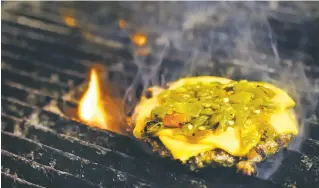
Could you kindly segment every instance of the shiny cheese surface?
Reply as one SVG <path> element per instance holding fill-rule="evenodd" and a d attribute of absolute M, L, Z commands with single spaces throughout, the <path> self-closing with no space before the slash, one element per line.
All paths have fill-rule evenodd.
<path fill-rule="evenodd" d="M 240 156 L 242 152 L 241 153 L 240 146 L 240 139 L 238 138 L 238 134 L 236 130 L 232 128 L 230 128 L 219 135 L 215 135 L 210 131 L 211 133 L 204 137 L 200 140 L 194 141 L 189 140 L 186 136 L 180 135 L 176 135 L 176 131 L 172 129 L 168 129 L 158 132 L 157 134 L 162 142 L 165 146 L 171 153 L 175 159 L 178 159 L 184 162 L 190 158 L 190 157 L 198 155 L 199 153 L 211 150 L 215 148 L 221 148 L 235 156 Z"/>
<path fill-rule="evenodd" d="M 159 138 L 165 146 L 171 153 L 174 159 L 177 159 L 183 162 L 183 163 L 193 156 L 195 156 L 202 152 L 209 151 L 215 148 L 213 147 L 215 146 L 211 145 L 201 144 L 185 142 L 186 141 L 179 140 L 175 138 L 167 136 L 159 136 Z"/>
<path fill-rule="evenodd" d="M 277 114 L 275 114 L 271 116 L 271 120 L 270 121 L 272 126 L 276 131 L 279 134 L 290 134 L 297 135 L 298 133 L 298 126 L 297 121 L 296 121 L 294 112 L 291 110 L 288 110 L 280 112 Z"/>
<path fill-rule="evenodd" d="M 240 138 L 237 129 L 229 128 L 224 132 L 218 135 L 217 135 L 210 131 L 198 140 L 190 140 L 185 136 L 178 134 L 178 129 L 164 129 L 159 131 L 157 135 L 161 141 L 170 152 L 174 158 L 185 162 L 190 158 L 199 154 L 200 153 L 218 148 L 222 149 L 235 156 L 242 156 L 246 155 L 248 151 L 243 151 L 241 148 Z M 280 109 L 278 113 L 271 116 L 270 122 L 278 134 L 288 134 L 290 133 L 296 135 L 298 132 L 298 126 L 293 111 L 288 108 L 294 107 L 295 103 L 286 92 L 268 83 L 262 83 L 260 84 L 274 91 L 276 95 L 273 100 L 278 101 L 282 108 Z M 143 130 L 153 108 L 158 105 L 156 96 L 150 99 L 143 98 L 140 103 L 136 108 L 133 117 L 134 117 L 135 127 L 133 133 L 136 138 L 141 138 L 141 131 Z M 214 82 L 229 83 L 231 80 L 224 78 L 203 76 L 205 77 L 184 78 L 169 84 L 169 89 L 174 89 L 188 83 L 205 82 Z"/>

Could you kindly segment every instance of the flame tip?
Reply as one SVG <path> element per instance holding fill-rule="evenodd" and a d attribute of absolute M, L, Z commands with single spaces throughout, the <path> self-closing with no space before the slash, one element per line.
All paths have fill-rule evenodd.
<path fill-rule="evenodd" d="M 100 71 L 99 67 L 92 67 L 90 70 L 90 74 L 89 79 L 88 86 L 86 90 L 81 98 L 79 102 L 78 111 L 78 116 L 81 121 L 85 123 L 89 126 L 98 127 L 98 128 L 110 130 L 121 134 L 124 132 L 120 130 L 121 122 L 121 107 L 122 103 L 116 99 L 109 95 L 109 93 L 104 86 L 100 77 Z M 119 118 L 112 118 L 114 116 Z"/>

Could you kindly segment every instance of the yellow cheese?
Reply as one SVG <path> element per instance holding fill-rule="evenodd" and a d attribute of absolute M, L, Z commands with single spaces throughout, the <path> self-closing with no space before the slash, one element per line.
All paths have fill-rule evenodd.
<path fill-rule="evenodd" d="M 229 128 L 224 132 L 215 136 L 212 131 L 205 131 L 209 134 L 199 140 L 190 140 L 185 136 L 181 135 L 177 135 L 179 130 L 175 129 L 163 129 L 157 133 L 160 139 L 167 149 L 169 149 L 175 159 L 180 159 L 181 161 L 190 159 L 190 157 L 198 155 L 199 153 L 211 150 L 215 148 L 219 148 L 235 156 L 241 156 L 245 155 L 241 150 L 241 145 L 238 132 L 234 128 Z"/>
<path fill-rule="evenodd" d="M 178 159 L 183 162 L 187 161 L 190 158 L 197 155 L 202 152 L 209 151 L 215 148 L 213 145 L 209 145 L 192 143 L 191 143 L 179 140 L 178 139 L 162 135 L 164 136 L 159 136 L 159 138 L 165 146 L 171 153 L 174 159 Z"/>
<path fill-rule="evenodd" d="M 287 111 L 280 112 L 271 116 L 270 124 L 271 124 L 278 134 L 292 134 L 297 135 L 298 133 L 298 126 L 297 121 L 296 121 L 294 112 L 286 110 Z"/>

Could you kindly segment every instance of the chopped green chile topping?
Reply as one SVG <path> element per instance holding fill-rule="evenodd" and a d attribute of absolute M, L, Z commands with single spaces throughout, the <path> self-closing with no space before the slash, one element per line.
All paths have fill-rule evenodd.
<path fill-rule="evenodd" d="M 159 130 L 164 127 L 163 123 L 155 120 L 153 121 L 151 121 L 147 122 L 145 127 L 144 128 L 144 133 L 148 134 L 152 134 L 157 132 Z"/>
<path fill-rule="evenodd" d="M 228 84 L 222 84 L 217 82 L 188 84 L 172 90 L 165 90 L 158 95 L 158 100 L 160 105 L 155 107 L 151 112 L 150 120 L 148 124 L 155 122 L 153 126 L 148 125 L 149 128 L 144 129 L 144 133 L 153 134 L 160 129 L 169 127 L 162 123 L 164 118 L 168 114 L 181 114 L 190 122 L 180 122 L 180 126 L 175 129 L 180 129 L 182 134 L 186 136 L 193 136 L 199 132 L 207 130 L 212 130 L 218 133 L 226 131 L 228 127 L 235 127 L 239 129 L 246 149 L 249 149 L 258 143 L 263 135 L 267 132 L 266 136 L 271 137 L 275 136 L 274 132 L 270 127 L 269 122 L 270 114 L 275 113 L 277 106 L 270 100 L 275 96 L 274 92 L 256 83 L 251 83 L 244 80 L 239 82 L 233 81 Z"/>

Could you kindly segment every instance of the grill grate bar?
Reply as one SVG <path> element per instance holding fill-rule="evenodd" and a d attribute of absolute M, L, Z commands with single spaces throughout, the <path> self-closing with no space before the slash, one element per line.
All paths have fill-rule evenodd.
<path fill-rule="evenodd" d="M 18 125 L 24 121 L 21 119 L 17 118 L 13 116 L 8 115 L 5 113 L 1 113 L 1 124 L 2 122 L 1 130 L 4 130 L 5 131 L 14 133 L 16 130 L 16 129 L 20 129 L 21 126 Z"/>
<path fill-rule="evenodd" d="M 72 174 L 77 177 L 94 183 L 100 185 L 104 187 L 119 183 L 121 183 L 124 179 L 128 185 L 135 185 L 146 184 L 151 185 L 151 183 L 147 182 L 140 177 L 136 177 L 126 173 L 110 168 L 101 166 L 86 159 L 81 158 L 72 154 L 68 153 L 40 144 L 28 139 L 22 138 L 17 137 L 9 133 L 2 131 L 1 135 L 4 141 L 8 143 L 13 143 L 13 144 L 2 146 L 5 150 L 15 154 L 26 158 L 47 166 L 50 166 L 56 169 Z M 16 147 L 18 146 L 24 146 L 22 147 Z"/>
<path fill-rule="evenodd" d="M 96 63 L 101 63 L 108 62 L 108 69 L 117 73 L 118 74 L 124 74 L 129 76 L 127 77 L 134 77 L 137 70 L 137 68 L 133 62 L 126 60 L 122 60 L 118 58 L 114 59 L 114 53 L 112 57 L 98 58 L 93 59 L 91 58 L 87 58 L 81 61 L 79 61 L 71 57 L 63 56 L 58 52 L 53 54 L 53 51 L 49 52 L 44 52 L 38 53 L 40 52 L 35 48 L 39 47 L 33 47 L 29 45 L 25 46 L 21 45 L 17 45 L 16 43 L 6 43 L 2 41 L 2 45 L 3 51 L 9 51 L 13 52 L 17 51 L 18 55 L 24 54 L 21 56 L 27 57 L 33 59 L 37 61 L 43 61 L 48 62 L 59 65 L 59 67 L 65 67 L 69 71 L 76 69 L 81 72 L 86 72 L 87 68 Z M 48 60 L 48 57 L 53 58 Z M 105 51 L 104 54 L 108 54 Z"/>
<path fill-rule="evenodd" d="M 55 42 L 57 43 L 52 43 L 45 41 L 36 40 L 29 37 L 23 36 L 19 36 L 19 38 L 16 37 L 6 32 L 2 32 L 2 43 L 5 44 L 14 44 L 31 49 L 37 50 L 39 54 L 40 53 L 44 53 L 53 54 L 55 53 L 60 55 L 64 57 L 72 57 L 75 59 L 86 59 L 95 60 L 99 60 L 103 59 L 99 56 L 94 54 L 85 53 L 87 52 L 80 51 L 75 48 L 71 48 L 71 47 L 63 43 Z M 44 50 L 43 47 L 47 47 Z"/>
<path fill-rule="evenodd" d="M 9 115 L 4 112 L 1 113 L 2 118 L 8 119 L 9 120 L 10 119 L 12 121 L 17 122 L 21 122 L 24 120 L 15 116 Z"/>
<path fill-rule="evenodd" d="M 108 19 L 112 13 L 108 15 L 104 15 L 109 27 L 105 27 L 101 24 L 97 24 L 93 23 L 92 25 L 89 21 L 93 21 L 91 20 L 87 19 L 91 17 L 91 12 L 87 12 L 83 11 L 80 9 L 76 9 L 72 6 L 68 6 L 64 5 L 64 7 L 58 6 L 54 4 L 45 7 L 43 5 L 41 8 L 36 11 L 16 10 L 6 10 L 7 14 L 12 14 L 17 16 L 26 17 L 31 19 L 38 20 L 43 22 L 54 23 L 58 25 L 67 26 L 63 20 L 63 16 L 75 16 L 74 18 L 76 19 L 76 23 L 73 27 L 77 27 L 75 28 L 81 27 L 84 23 L 88 28 L 96 30 L 104 31 L 107 33 L 118 33 L 118 19 L 113 17 L 112 19 Z"/>
<path fill-rule="evenodd" d="M 10 64 L 19 69 L 27 70 L 29 71 L 36 70 L 51 72 L 58 74 L 60 74 L 59 73 L 64 75 L 64 77 L 67 77 L 73 80 L 82 79 L 87 77 L 81 72 L 76 71 L 78 70 L 71 70 L 64 66 L 65 67 L 60 68 L 56 66 L 53 66 L 48 63 L 41 62 L 35 59 L 30 60 L 32 59 L 30 57 L 24 56 L 18 56 L 10 51 L 2 50 L 2 60 L 9 62 Z"/>
<path fill-rule="evenodd" d="M 83 23 L 86 26 L 83 28 L 90 28 L 90 30 L 93 30 L 102 31 L 107 34 L 111 34 L 111 36 L 108 36 L 114 38 L 114 36 L 119 39 L 121 39 L 118 29 L 117 20 L 116 21 L 112 20 L 114 22 L 113 24 L 109 22 L 108 27 L 104 27 L 100 25 L 99 26 L 95 24 L 91 24 L 86 18 L 90 17 L 90 15 L 88 15 L 84 12 L 79 10 L 78 8 L 76 11 L 76 15 L 74 14 L 63 14 L 63 10 L 59 9 L 57 10 L 61 10 L 59 14 L 58 12 L 53 10 L 53 12 L 47 9 L 43 9 L 39 11 L 36 12 L 32 11 L 27 12 L 25 11 L 21 12 L 23 11 L 8 10 L 7 13 L 22 17 L 26 17 L 30 19 L 38 20 L 44 22 L 55 24 L 63 26 L 67 26 L 67 25 L 63 20 L 63 16 L 71 16 L 75 15 L 76 17 L 76 25 L 71 27 L 77 28 L 81 28 Z M 71 8 L 67 10 L 72 10 L 72 8 Z"/>
<path fill-rule="evenodd" d="M 55 74 L 51 74 L 51 78 L 43 77 L 37 74 L 38 73 L 37 72 L 32 72 L 32 73 L 24 71 L 24 70 L 17 69 L 13 67 L 12 67 L 10 63 L 7 63 L 2 61 L 1 63 L 2 65 L 2 70 L 5 70 L 11 73 L 16 74 L 20 76 L 27 77 L 32 77 L 32 78 L 37 80 L 41 80 L 41 82 L 46 82 L 48 83 L 58 85 L 56 86 L 65 88 L 70 86 L 69 85 L 63 82 L 61 82 L 56 78 L 52 77 L 52 75 L 53 75 L 57 76 Z"/>
<path fill-rule="evenodd" d="M 31 19 L 26 17 L 14 15 L 15 14 L 8 14 L 8 12 L 3 12 L 1 17 L 2 21 L 9 21 L 9 22 L 14 20 L 17 23 L 23 25 L 28 25 L 41 30 L 53 32 L 61 34 L 68 34 L 70 31 L 71 33 L 72 28 L 63 26 L 55 25 L 57 24 L 44 23 L 38 20 Z"/>
<path fill-rule="evenodd" d="M 44 82 L 33 77 L 28 77 L 13 73 L 6 70 L 2 69 L 2 73 L 4 76 L 4 78 L 12 77 L 12 81 L 6 80 L 4 79 L 3 82 L 11 86 L 11 87 L 15 87 L 21 89 L 23 89 L 29 92 L 38 94 L 50 96 L 57 99 L 60 96 L 62 96 L 68 92 L 68 88 L 66 87 L 60 87 L 54 84 Z"/>
<path fill-rule="evenodd" d="M 63 83 L 67 83 L 66 85 L 70 87 L 84 82 L 84 81 L 88 76 L 87 71 L 88 73 L 89 68 L 81 65 L 76 66 L 77 65 L 69 65 L 73 62 L 68 63 L 64 60 L 57 64 L 61 64 L 61 68 L 57 68 L 53 67 L 46 63 L 42 63 L 37 60 L 32 59 L 25 57 L 17 57 L 12 54 L 14 53 L 9 53 L 8 54 L 6 50 L 2 50 L 2 59 L 3 61 L 2 66 L 14 67 L 13 69 L 19 70 L 21 69 L 26 71 L 30 71 L 30 76 L 35 76 L 39 75 L 43 77 L 49 81 L 53 80 L 57 80 Z M 123 81 L 120 86 L 124 89 L 135 76 L 132 69 L 128 67 L 128 69 L 133 72 L 124 71 L 126 72 L 120 71 L 124 68 L 119 64 L 114 64 L 114 66 L 108 67 L 108 72 L 110 80 L 116 81 L 117 77 L 123 77 L 119 81 Z M 73 71 L 75 66 L 80 69 L 81 69 L 81 72 Z M 60 60 L 56 60 L 57 63 Z"/>
<path fill-rule="evenodd" d="M 75 85 L 78 83 L 82 82 L 88 77 L 87 74 L 90 65 L 94 64 L 86 61 L 86 66 L 83 66 L 82 63 L 76 63 L 72 60 L 67 60 L 57 57 L 53 57 L 50 59 L 44 59 L 40 56 L 33 56 L 33 53 L 37 53 L 35 51 L 31 51 L 28 49 L 23 49 L 25 53 L 29 51 L 31 53 L 28 55 L 18 57 L 12 53 L 7 51 L 9 49 L 2 49 L 2 57 L 3 61 L 10 63 L 11 66 L 16 67 L 17 70 L 20 67 L 25 70 L 43 70 L 44 72 L 37 71 L 38 73 L 48 77 L 46 72 L 51 72 L 54 74 L 56 74 L 67 83 L 72 81 Z M 107 67 L 111 80 L 113 75 L 120 75 L 124 77 L 127 81 L 133 79 L 135 75 L 136 67 L 132 66 L 123 67 L 120 61 L 113 64 Z M 57 64 L 59 68 L 53 67 L 48 63 Z M 102 60 L 109 62 L 116 62 L 111 60 Z M 4 48 L 7 47 L 3 44 Z M 76 72 L 74 70 L 76 66 Z M 64 76 L 59 76 L 62 74 Z"/>
<path fill-rule="evenodd" d="M 11 36 L 22 38 L 23 42 L 27 41 L 34 41 L 38 43 L 44 42 L 51 46 L 56 46 L 69 49 L 71 52 L 75 52 L 80 53 L 80 56 L 86 56 L 96 58 L 102 58 L 100 57 L 109 58 L 114 57 L 113 53 L 117 53 L 121 52 L 121 56 L 116 56 L 116 58 L 122 61 L 126 59 L 130 59 L 133 57 L 128 53 L 128 49 L 119 49 L 114 43 L 112 46 L 112 41 L 105 40 L 103 44 L 97 44 L 88 40 L 88 38 L 79 31 L 75 31 L 66 36 L 55 33 L 47 32 L 45 33 L 41 30 L 37 30 L 31 27 L 23 25 L 19 25 L 15 23 L 9 23 L 3 20 L 3 27 L 2 36 L 7 37 L 3 39 L 5 39 Z M 25 32 L 21 32 L 22 28 Z M 75 46 L 70 44 L 78 44 Z M 91 37 L 96 37 L 95 35 Z M 108 45 L 106 44 L 111 43 Z M 78 36 L 79 37 L 73 37 Z"/>
<path fill-rule="evenodd" d="M 4 169 L 9 169 L 11 173 L 16 173 L 19 178 L 20 173 L 22 178 L 32 183 L 47 187 L 59 187 L 62 183 L 64 186 L 77 187 L 94 187 L 92 183 L 87 181 L 84 181 L 70 174 L 65 172 L 59 171 L 51 167 L 43 165 L 14 154 L 3 149 L 1 151 L 2 164 Z"/>
<path fill-rule="evenodd" d="M 74 82 L 68 82 L 68 84 L 59 81 L 59 76 L 56 74 L 52 74 L 50 78 L 40 77 L 39 79 L 39 75 L 36 71 L 30 74 L 26 73 L 28 72 L 20 71 L 17 69 L 6 66 L 5 67 L 6 63 L 3 63 L 2 73 L 5 75 L 5 78 L 12 77 L 10 80 L 4 79 L 4 83 L 5 83 L 13 87 L 21 88 L 25 88 L 27 90 L 34 90 L 34 93 L 37 93 L 52 96 L 55 98 L 62 96 L 71 90 L 72 85 L 73 87 Z M 113 76 L 113 80 L 117 78 L 114 76 L 120 76 L 113 73 L 112 75 L 110 72 L 110 77 Z M 122 85 L 123 86 L 119 86 L 119 89 L 122 89 L 126 87 Z M 75 82 L 75 84 L 79 85 L 79 82 Z M 126 81 L 128 80 L 123 80 Z"/>
<path fill-rule="evenodd" d="M 68 27 L 63 20 L 63 16 L 57 13 L 55 14 L 51 12 L 47 11 L 43 11 L 43 8 L 42 10 L 34 11 L 29 11 L 29 12 L 17 10 L 6 10 L 6 12 L 8 15 L 12 15 L 21 17 L 25 17 L 31 19 L 37 20 L 43 22 L 56 25 L 63 27 Z"/>
<path fill-rule="evenodd" d="M 45 188 L 42 186 L 40 186 L 26 181 L 13 175 L 3 172 L 1 172 L 2 183 L 1 183 L 3 187 L 11 187 L 28 188 Z"/>
<path fill-rule="evenodd" d="M 3 34 L 7 36 L 25 36 L 30 38 L 36 40 L 36 39 L 45 40 L 51 43 L 53 43 L 56 41 L 55 37 L 57 37 L 60 39 L 67 39 L 64 41 L 57 41 L 61 44 L 64 44 L 69 45 L 71 44 L 67 44 L 67 41 L 78 39 L 78 41 L 80 36 L 76 35 L 70 36 L 70 38 L 68 38 L 68 35 L 65 35 L 53 32 L 47 31 L 45 31 L 31 27 L 27 25 L 21 25 L 17 23 L 4 20 L 3 25 L 4 27 Z M 23 29 L 24 29 L 25 32 L 24 33 L 20 30 Z M 42 33 L 43 35 L 40 34 Z"/>
<path fill-rule="evenodd" d="M 40 108 L 49 103 L 55 97 L 48 97 L 50 96 L 46 94 L 39 91 L 28 88 L 23 87 L 20 85 L 14 84 L 14 86 L 12 86 L 12 84 L 5 82 L 6 83 L 2 83 L 3 92 L 2 94 L 2 98 L 4 98 L 6 97 L 11 99 L 18 100 L 23 103 L 28 104 L 27 106 L 35 106 L 39 108 Z M 14 87 L 17 86 L 19 87 Z"/>
<path fill-rule="evenodd" d="M 81 72 L 79 73 L 85 72 L 88 66 L 85 66 L 80 62 L 76 60 L 61 56 L 57 54 L 51 53 L 39 53 L 36 49 L 32 49 L 28 47 L 23 47 L 21 44 L 20 46 L 15 44 L 6 44 L 2 43 L 2 50 L 5 51 L 9 51 L 15 53 L 13 54 L 18 54 L 19 59 L 21 56 L 26 58 L 30 60 L 35 60 L 39 62 L 43 62 L 44 64 L 48 64 L 55 65 L 61 67 L 62 67 L 67 70 L 71 70 L 75 68 L 76 66 L 77 71 Z"/>
<path fill-rule="evenodd" d="M 22 119 L 29 116 L 34 110 L 33 108 L 29 108 L 22 104 L 18 101 L 14 99 L 2 97 L 1 99 L 2 105 L 2 112 L 9 116 L 17 118 Z"/>

